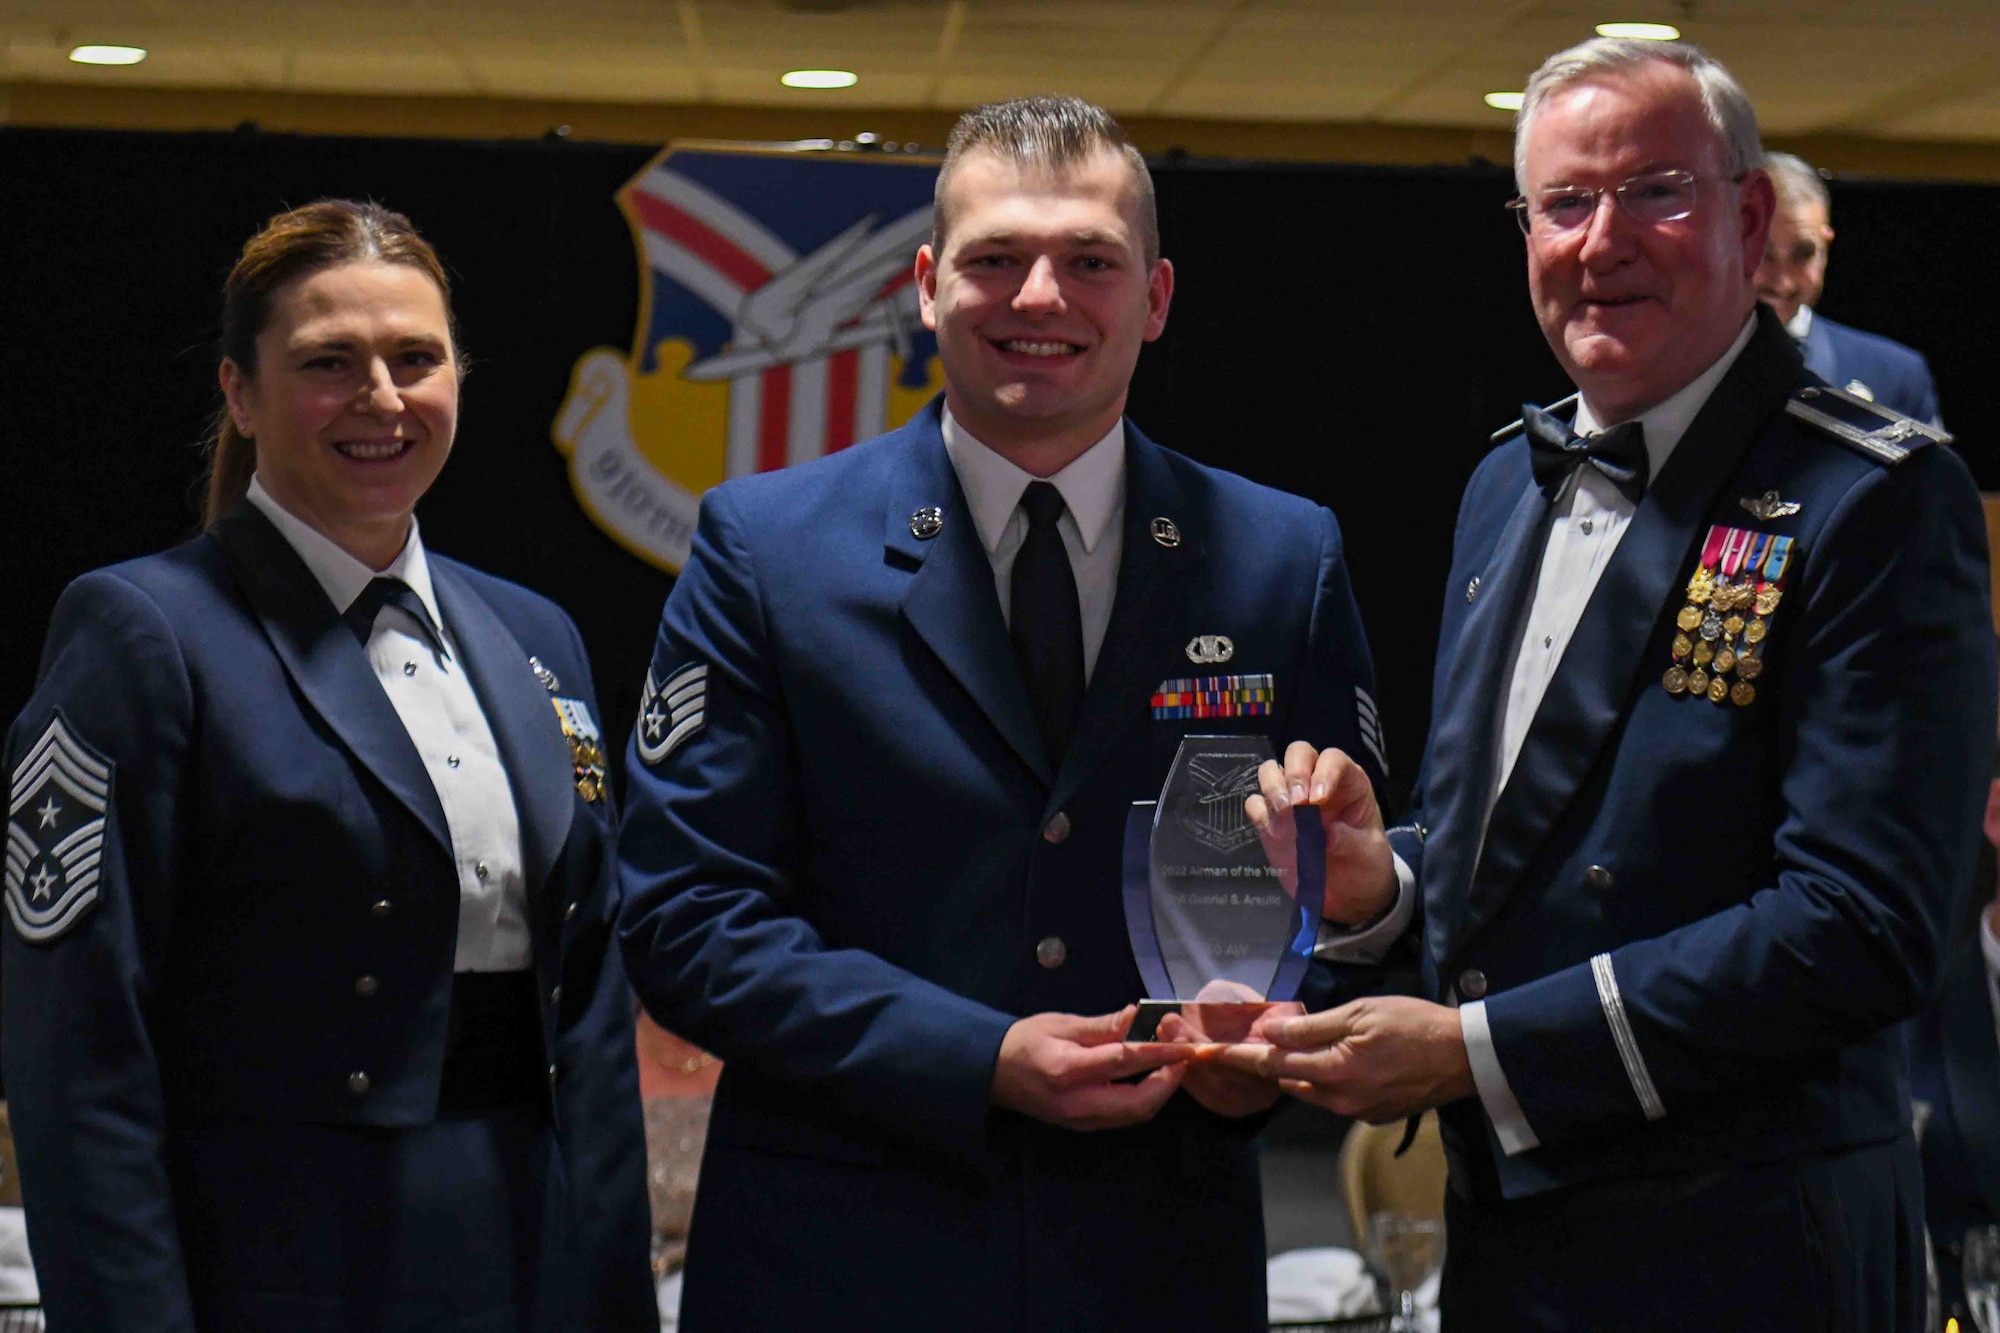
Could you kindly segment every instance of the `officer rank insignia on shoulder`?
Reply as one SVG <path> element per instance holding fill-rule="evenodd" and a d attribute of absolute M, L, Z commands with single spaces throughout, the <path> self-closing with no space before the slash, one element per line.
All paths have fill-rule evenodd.
<path fill-rule="evenodd" d="M 661 681 L 657 664 L 649 669 L 640 702 L 636 736 L 637 747 L 641 760 L 650 766 L 660 763 L 704 726 L 708 668 L 707 664 L 695 663 L 673 669 Z"/>
<path fill-rule="evenodd" d="M 586 702 L 554 695 L 552 702 L 571 752 L 577 790 L 586 802 L 595 802 L 602 798 L 605 784 L 605 763 L 601 735 Z"/>
<path fill-rule="evenodd" d="M 1852 392 L 1827 386 L 1810 386 L 1798 390 L 1787 403 L 1786 410 L 1792 416 L 1810 424 L 1876 461 L 1890 465 L 1898 464 L 1916 450 L 1933 443 L 1948 444 L 1953 438 L 1945 431 L 1913 419 Z"/>
<path fill-rule="evenodd" d="M 1271 713 L 1275 697 L 1274 677 L 1267 674 L 1168 679 L 1161 682 L 1150 699 L 1154 720 L 1224 718 L 1244 716 L 1263 716 Z"/>
<path fill-rule="evenodd" d="M 1796 553 L 1793 537 L 1714 525 L 1705 540 L 1701 560 L 1686 589 L 1687 602 L 1675 621 L 1678 632 L 1672 643 L 1673 660 L 1662 681 L 1669 694 L 1747 707 L 1758 697 L 1755 682 L 1764 670 L 1763 646 L 1784 594 L 1783 579 Z"/>
<path fill-rule="evenodd" d="M 5 865 L 6 912 L 19 936 L 42 945 L 59 939 L 97 902 L 106 818 L 111 802 L 113 762 L 77 738 L 58 709 L 45 730 L 12 771 Z"/>

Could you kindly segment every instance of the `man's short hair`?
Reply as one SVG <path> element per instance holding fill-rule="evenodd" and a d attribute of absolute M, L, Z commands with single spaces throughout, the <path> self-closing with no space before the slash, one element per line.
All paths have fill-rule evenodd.
<path fill-rule="evenodd" d="M 1529 79 L 1516 120 L 1514 166 L 1517 190 L 1525 191 L 1525 153 L 1529 127 L 1543 100 L 1560 88 L 1595 76 L 1661 61 L 1684 69 L 1697 84 L 1708 121 L 1724 150 L 1724 173 L 1731 176 L 1764 166 L 1765 157 L 1756 115 L 1747 93 L 1722 64 L 1689 43 L 1596 37 L 1548 57 Z"/>
<path fill-rule="evenodd" d="M 1806 202 L 1815 202 L 1830 220 L 1830 192 L 1826 181 L 1816 169 L 1796 155 L 1780 152 L 1766 152 L 1764 166 L 1771 176 L 1781 207 Z"/>
<path fill-rule="evenodd" d="M 1083 163 L 1100 150 L 1120 155 L 1130 167 L 1139 198 L 1139 211 L 1145 257 L 1149 266 L 1161 257 L 1154 187 L 1146 162 L 1115 118 L 1101 107 L 1072 96 L 1033 96 L 979 106 L 961 116 L 951 130 L 935 187 L 932 251 L 941 255 L 947 226 L 946 189 L 962 157 L 975 151 L 988 151 L 1015 165 L 1059 172 Z"/>

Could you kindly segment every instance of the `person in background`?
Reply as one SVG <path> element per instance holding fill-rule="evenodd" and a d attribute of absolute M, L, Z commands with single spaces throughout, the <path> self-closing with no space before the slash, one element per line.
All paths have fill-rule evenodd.
<path fill-rule="evenodd" d="M 1330 827 L 1328 885 L 1357 880 L 1385 911 L 1408 914 L 1424 968 L 1424 997 L 1377 996 L 1268 1026 L 1269 1045 L 1232 1046 L 1221 1056 L 1337 1111 L 1381 1122 L 1437 1106 L 1450 1169 L 1441 1307 L 1446 1328 L 1675 1330 L 1768 1328 L 1917 1329 L 1924 1302 L 1921 1181 L 1900 1025 L 1929 999 L 1959 887 L 1969 883 L 1996 719 L 1996 666 L 1983 509 L 1964 463 L 1928 428 L 1881 405 L 1825 392 L 1754 285 L 1775 205 L 1751 102 L 1724 67 L 1688 44 L 1597 39 L 1554 55 L 1529 79 L 1515 137 L 1529 297 L 1551 349 L 1581 394 L 1572 415 L 1530 406 L 1473 475 L 1461 503 L 1437 659 L 1434 716 L 1409 827 L 1387 832 L 1348 756 L 1295 745 L 1265 772 L 1256 818 L 1277 802 L 1322 804 Z"/>
<path fill-rule="evenodd" d="M 2000 889 L 1991 855 L 1984 855 L 1974 914 L 1949 939 L 1940 992 L 1909 1029 L 1912 1093 L 1924 1109 L 1921 1145 L 1927 1220 L 1938 1267 L 1942 1310 L 1968 1331 L 1974 1327 L 1965 1308 L 1961 1269 L 1963 1236 L 1974 1226 L 2000 1224 Z M 1988 845 L 2000 854 L 2000 759 L 1988 790 L 1983 826 Z"/>
<path fill-rule="evenodd" d="M 1120 859 L 1130 803 L 1157 797 L 1185 734 L 1309 735 L 1375 758 L 1371 668 L 1333 515 L 1150 443 L 1122 414 L 1140 348 L 1163 331 L 1175 276 L 1160 248 L 1149 172 L 1111 116 L 1074 98 L 1031 98 L 970 111 L 954 128 L 937 184 L 933 239 L 915 257 L 923 321 L 937 332 L 946 390 L 904 428 L 810 464 L 726 483 L 705 495 L 691 557 L 665 605 L 630 754 L 630 804 L 620 842 L 627 968 L 650 1015 L 722 1060 L 688 1244 L 681 1326 L 693 1333 L 811 1329 L 1252 1333 L 1267 1326 L 1255 1134 L 1277 1090 L 1219 1069 L 1184 1078 L 1179 1048 L 1123 1042 L 1143 987 L 1124 922 Z M 1192 690 L 1213 696 L 1208 718 L 1168 697 Z"/>
<path fill-rule="evenodd" d="M 328 199 L 279 215 L 247 243 L 223 290 L 220 418 L 203 533 L 178 548 L 89 573 L 68 586 L 53 615 L 36 689 L 5 738 L 11 790 L 3 940 L 5 1075 L 42 1298 L 52 1329 L 224 1333 L 481 1333 L 658 1329 L 647 1269 L 647 1207 L 630 998 L 612 936 L 618 896 L 611 850 L 614 827 L 586 659 L 574 625 L 549 600 L 426 550 L 413 511 L 453 450 L 463 364 L 441 263 L 405 217 L 376 205 Z"/>
<path fill-rule="evenodd" d="M 1937 394 L 1930 366 L 1920 353 L 1898 342 L 1833 321 L 1814 309 L 1824 287 L 1829 250 L 1834 234 L 1830 224 L 1830 192 L 1821 174 L 1796 155 L 1767 151 L 1765 163 L 1778 198 L 1766 251 L 1757 275 L 1758 295 L 1775 310 L 1800 348 L 1807 368 L 1830 384 L 1935 426 L 1940 423 Z"/>

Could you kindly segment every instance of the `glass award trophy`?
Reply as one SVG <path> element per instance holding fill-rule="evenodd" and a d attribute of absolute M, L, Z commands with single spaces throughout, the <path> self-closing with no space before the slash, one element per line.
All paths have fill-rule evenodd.
<path fill-rule="evenodd" d="M 1211 1040 L 1240 1040 L 1264 1009 L 1295 997 L 1317 938 L 1323 908 L 1324 832 L 1316 807 L 1297 820 L 1289 808 L 1260 831 L 1245 813 L 1245 799 L 1258 792 L 1257 769 L 1274 756 L 1269 740 L 1260 736 L 1188 736 L 1182 741 L 1158 801 L 1134 803 L 1128 815 L 1123 856 L 1123 897 L 1128 934 L 1147 994 L 1126 1040 L 1154 1040 L 1162 1016 L 1198 1006 L 1198 1026 Z"/>

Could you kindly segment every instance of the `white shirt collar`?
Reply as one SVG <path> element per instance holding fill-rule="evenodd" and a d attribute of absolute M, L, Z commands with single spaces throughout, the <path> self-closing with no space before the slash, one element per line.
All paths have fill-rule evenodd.
<path fill-rule="evenodd" d="M 948 407 L 943 407 L 941 426 L 945 445 L 982 543 L 989 556 L 996 552 L 1028 484 L 1037 478 L 978 440 L 956 422 Z M 1121 417 L 1103 437 L 1049 480 L 1059 490 L 1078 530 L 1085 553 L 1092 553 L 1122 509 L 1125 466 L 1124 423 Z"/>
<path fill-rule="evenodd" d="M 1785 323 L 1786 330 L 1796 340 L 1805 339 L 1808 335 L 1815 315 L 1812 307 L 1801 304 L 1793 317 Z"/>
<path fill-rule="evenodd" d="M 309 569 L 338 612 L 344 613 L 378 573 L 337 545 L 332 540 L 282 507 L 253 473 L 246 498 L 268 518 Z M 417 521 L 412 514 L 409 535 L 400 553 L 380 574 L 399 579 L 412 588 L 437 626 L 445 624 L 436 602 L 425 551 L 419 535 Z"/>
<path fill-rule="evenodd" d="M 1735 341 L 1708 369 L 1666 400 L 1639 415 L 1651 476 L 1657 478 L 1670 455 L 1717 386 L 1754 335 L 1757 321 L 1753 311 Z M 1579 398 L 1573 429 L 1579 436 L 1604 430 L 1607 423 L 1600 422 L 1585 399 Z"/>

